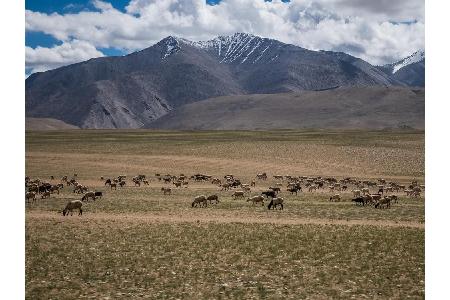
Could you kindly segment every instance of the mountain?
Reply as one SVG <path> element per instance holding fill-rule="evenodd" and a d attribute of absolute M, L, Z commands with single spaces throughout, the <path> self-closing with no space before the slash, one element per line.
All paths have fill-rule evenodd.
<path fill-rule="evenodd" d="M 79 129 L 79 127 L 72 125 L 66 123 L 60 120 L 48 118 L 26 118 L 26 121 L 25 126 L 26 130 L 60 130 L 75 129 Z"/>
<path fill-rule="evenodd" d="M 209 41 L 195 42 L 175 37 L 167 37 L 149 48 L 121 57 L 102 57 L 44 72 L 32 74 L 25 82 L 26 96 L 26 117 L 55 118 L 82 128 L 139 128 L 156 120 L 174 109 L 190 103 L 214 97 L 230 95 L 283 93 L 307 90 L 324 90 L 337 87 L 364 86 L 388 86 L 404 84 L 383 70 L 364 61 L 344 53 L 321 51 L 313 51 L 267 38 L 263 38 L 248 34 L 238 33 L 230 36 L 218 37 Z"/>
<path fill-rule="evenodd" d="M 401 87 L 385 87 L 373 86 L 371 87 L 350 87 L 321 91 L 305 91 L 277 94 L 268 94 L 225 96 L 204 100 L 185 105 L 169 113 L 146 126 L 148 128 L 186 130 L 226 130 L 291 129 L 314 128 L 364 129 L 409 128 L 424 129 L 424 90 Z"/>
<path fill-rule="evenodd" d="M 380 67 L 385 73 L 389 75 L 393 78 L 409 86 L 425 87 L 425 51 L 417 51 L 409 56 L 397 62 Z"/>

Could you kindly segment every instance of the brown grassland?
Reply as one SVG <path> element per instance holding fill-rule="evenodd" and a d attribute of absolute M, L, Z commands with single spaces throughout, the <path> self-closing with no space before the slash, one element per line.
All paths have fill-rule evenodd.
<path fill-rule="evenodd" d="M 394 180 L 406 184 L 415 179 L 424 184 L 424 133 L 415 131 L 302 131 L 297 130 L 190 132 L 131 130 L 72 130 L 74 131 L 26 132 L 26 175 L 55 183 L 64 175 L 78 174 L 77 180 L 93 190 L 103 191 L 103 198 L 83 204 L 83 216 L 62 217 L 61 211 L 68 201 L 82 198 L 66 186 L 60 194 L 26 205 L 26 299 L 134 299 L 138 298 L 179 299 L 389 299 L 424 298 L 425 256 L 425 203 L 423 197 L 411 198 L 399 192 L 400 200 L 389 209 L 357 206 L 351 203 L 351 192 L 342 192 L 343 202 L 328 202 L 331 192 L 325 191 L 290 195 L 283 186 L 281 195 L 285 200 L 285 210 L 269 211 L 266 206 L 253 206 L 244 200 L 234 200 L 231 196 L 232 191 L 222 191 L 210 183 L 189 183 L 189 188 L 176 188 L 155 179 L 154 173 L 187 174 L 204 173 L 221 178 L 230 172 L 248 184 L 259 172 L 268 172 L 268 181 L 258 181 L 250 194 L 255 196 L 275 182 L 273 175 L 310 175 Z M 191 208 L 191 202 L 196 195 L 218 193 L 221 203 L 203 208 Z M 127 187 L 111 191 L 99 177 L 112 178 L 122 174 L 127 174 Z M 134 187 L 130 179 L 136 174 L 145 174 L 150 180 L 150 186 Z M 172 187 L 173 195 L 163 195 L 160 189 L 164 186 Z"/>

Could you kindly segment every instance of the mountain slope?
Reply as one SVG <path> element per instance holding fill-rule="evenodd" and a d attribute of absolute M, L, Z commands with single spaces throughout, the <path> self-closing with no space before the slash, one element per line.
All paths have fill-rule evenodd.
<path fill-rule="evenodd" d="M 425 51 L 416 51 L 411 55 L 395 63 L 386 65 L 381 67 L 382 70 L 393 78 L 409 86 L 425 87 Z"/>
<path fill-rule="evenodd" d="M 279 93 L 306 90 L 319 90 L 342 86 L 402 85 L 402 83 L 388 74 L 362 60 L 343 53 L 312 51 L 277 41 L 246 34 L 235 34 L 227 37 L 219 37 L 210 41 L 194 42 L 174 37 L 169 37 L 146 49 L 121 57 L 103 57 L 41 73 L 32 74 L 26 81 L 26 116 L 31 117 L 47 117 L 59 119 L 83 128 L 137 128 L 154 121 L 176 108 L 187 104 L 217 96 L 262 93 Z"/>
<path fill-rule="evenodd" d="M 56 119 L 44 118 L 26 118 L 26 121 L 25 126 L 26 130 L 60 130 L 75 129 L 79 129 L 79 127 L 65 123 L 65 122 Z"/>
<path fill-rule="evenodd" d="M 424 90 L 399 87 L 352 87 L 321 91 L 306 91 L 291 93 L 256 95 L 227 96 L 209 99 L 186 105 L 175 110 L 146 126 L 150 128 L 165 129 L 194 130 L 281 129 L 316 128 L 375 129 L 411 127 L 420 129 L 424 129 Z"/>

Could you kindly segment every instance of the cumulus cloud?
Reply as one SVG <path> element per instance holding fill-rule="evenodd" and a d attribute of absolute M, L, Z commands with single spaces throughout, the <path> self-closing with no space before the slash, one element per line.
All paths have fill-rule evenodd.
<path fill-rule="evenodd" d="M 205 0 L 131 0 L 124 12 L 117 10 L 108 2 L 96 0 L 92 2 L 98 11 L 84 11 L 74 14 L 47 14 L 26 10 L 26 30 L 44 32 L 67 44 L 75 39 L 89 44 L 93 48 L 105 48 L 114 47 L 128 52 L 148 47 L 170 34 L 193 40 L 205 40 L 220 35 L 226 35 L 238 32 L 246 32 L 265 37 L 273 38 L 310 49 L 343 51 L 366 60 L 373 64 L 384 64 L 407 56 L 418 49 L 424 49 L 424 0 L 393 1 L 389 0 L 372 1 L 360 0 L 293 0 L 287 3 L 277 0 L 266 2 L 262 0 L 223 0 L 215 6 L 207 5 Z"/>
<path fill-rule="evenodd" d="M 56 68 L 62 66 L 87 60 L 91 58 L 104 56 L 102 52 L 98 51 L 94 46 L 87 42 L 83 41 L 74 40 L 70 42 L 65 42 L 61 45 L 50 48 L 42 47 L 30 48 L 32 47 L 26 47 L 25 51 L 26 61 L 26 68 L 31 70 L 31 72 L 38 72 Z"/>

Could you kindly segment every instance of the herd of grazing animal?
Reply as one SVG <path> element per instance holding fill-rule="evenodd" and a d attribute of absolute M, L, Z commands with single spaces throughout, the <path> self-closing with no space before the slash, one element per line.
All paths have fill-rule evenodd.
<path fill-rule="evenodd" d="M 375 181 L 353 179 L 348 177 L 340 180 L 332 177 L 325 178 L 321 177 L 278 175 L 272 176 L 277 182 L 266 190 L 262 190 L 259 195 L 251 196 L 252 188 L 256 188 L 256 181 L 263 182 L 268 181 L 268 175 L 264 172 L 256 175 L 255 179 L 248 183 L 244 183 L 234 175 L 230 174 L 225 175 L 222 179 L 203 174 L 195 174 L 189 177 L 183 174 L 177 175 L 167 175 L 155 174 L 155 178 L 164 185 L 161 189 L 163 195 L 172 195 L 172 188 L 166 185 L 172 183 L 175 188 L 188 187 L 190 180 L 197 183 L 208 182 L 218 187 L 218 191 L 226 192 L 232 190 L 231 196 L 234 200 L 246 198 L 246 194 L 250 193 L 246 201 L 256 205 L 265 206 L 265 201 L 269 201 L 267 208 L 284 210 L 284 199 L 278 195 L 284 190 L 283 186 L 286 186 L 286 191 L 293 195 L 305 191 L 312 193 L 320 192 L 327 193 L 327 191 L 333 193 L 329 198 L 330 202 L 343 201 L 340 193 L 349 190 L 353 198 L 350 200 L 358 206 L 371 206 L 375 208 L 390 208 L 392 203 L 397 203 L 399 197 L 393 193 L 403 192 L 410 197 L 420 197 L 425 187 L 414 180 L 410 185 L 404 185 L 382 179 Z M 97 191 L 89 191 L 88 187 L 81 184 L 77 181 L 77 173 L 73 176 L 69 181 L 68 176 L 63 176 L 60 183 L 54 184 L 37 179 L 25 178 L 26 193 L 25 198 L 27 203 L 35 203 L 39 195 L 41 199 L 48 199 L 54 194 L 59 194 L 64 187 L 73 186 L 73 193 L 82 194 L 81 200 L 71 200 L 63 210 L 63 215 L 73 215 L 72 211 L 78 209 L 82 216 L 82 203 L 90 200 L 94 201 L 103 196 L 103 192 Z M 193 207 L 206 207 L 210 204 L 216 204 L 220 203 L 218 194 L 200 195 L 195 197 L 191 205 Z M 120 175 L 112 179 L 100 177 L 106 187 L 108 184 L 111 190 L 117 190 L 118 185 L 122 189 L 126 186 L 126 175 Z M 149 179 L 144 175 L 138 175 L 131 178 L 134 186 L 149 185 Z M 51 176 L 51 180 L 55 180 L 55 176 Z"/>

